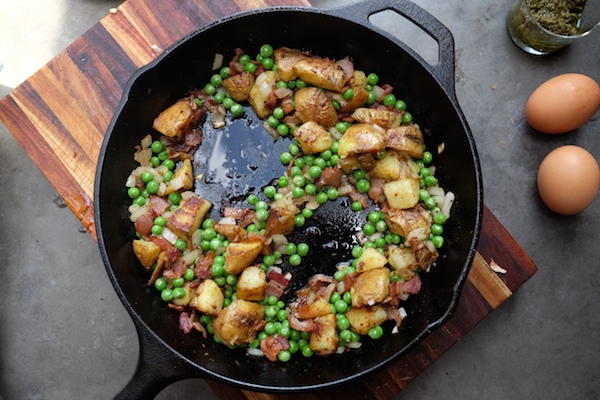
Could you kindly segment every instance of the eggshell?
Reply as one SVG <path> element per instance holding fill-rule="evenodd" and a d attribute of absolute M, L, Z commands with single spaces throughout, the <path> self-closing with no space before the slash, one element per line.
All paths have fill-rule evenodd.
<path fill-rule="evenodd" d="M 531 127 L 539 131 L 551 134 L 564 133 L 578 128 L 591 119 L 600 106 L 600 86 L 591 78 L 583 74 L 570 73 L 559 75 L 544 82 L 532 93 L 527 102 L 525 110 L 526 118 Z"/>
<path fill-rule="evenodd" d="M 587 151 L 579 146 L 567 145 L 555 149 L 546 156 L 540 165 L 537 177 L 537 184 L 539 193 L 543 201 L 550 209 L 559 214 L 566 215 L 578 214 L 589 206 L 594 200 L 600 188 L 600 168 L 594 157 Z"/>

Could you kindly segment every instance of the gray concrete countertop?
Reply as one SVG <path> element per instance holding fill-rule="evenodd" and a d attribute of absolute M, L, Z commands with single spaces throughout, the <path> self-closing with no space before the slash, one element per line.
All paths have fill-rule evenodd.
<path fill-rule="evenodd" d="M 600 159 L 600 113 L 578 130 L 562 135 L 544 135 L 529 128 L 524 118 L 524 106 L 531 92 L 542 82 L 560 73 L 581 72 L 600 82 L 600 32 L 596 32 L 554 55 L 543 57 L 530 56 L 511 43 L 505 22 L 512 0 L 448 1 L 414 0 L 449 28 L 455 39 L 457 97 L 476 140 L 482 164 L 486 205 L 535 261 L 540 270 L 510 298 L 396 397 L 400 399 L 589 399 L 600 399 L 600 341 L 597 336 L 600 329 L 600 258 L 599 243 L 600 199 L 578 216 L 562 217 L 546 209 L 536 192 L 537 167 L 548 152 L 563 144 L 578 144 Z M 110 399 L 129 381 L 137 363 L 138 345 L 134 325 L 116 295 L 107 276 L 95 243 L 5 127 L 0 124 L 0 269 L 2 276 L 0 319 L 0 399 Z M 79 0 L 2 0 L 0 7 L 0 97 L 10 91 L 118 5 L 121 1 Z M 386 12 L 372 21 L 397 35 L 428 60 L 436 58 L 430 42 L 407 30 L 397 14 Z M 214 398 L 203 380 L 185 380 L 172 385 L 159 394 L 159 399 Z M 338 7 L 355 1 L 312 0 L 315 7 Z"/>

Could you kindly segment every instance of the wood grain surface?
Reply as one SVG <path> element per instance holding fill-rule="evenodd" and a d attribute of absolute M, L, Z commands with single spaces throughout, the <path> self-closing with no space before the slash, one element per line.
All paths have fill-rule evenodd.
<path fill-rule="evenodd" d="M 103 137 L 129 78 L 140 67 L 149 62 L 178 39 L 200 27 L 225 15 L 252 8 L 281 5 L 310 6 L 305 0 L 227 0 L 217 1 L 183 0 L 175 1 L 153 0 L 128 0 L 119 7 L 117 13 L 108 15 L 17 88 L 0 101 L 0 118 L 55 188 L 91 235 L 95 237 L 92 199 L 96 164 Z M 529 257 L 489 210 L 485 207 L 482 233 L 477 253 L 457 308 L 449 322 L 436 330 L 407 355 L 388 367 L 361 380 L 328 391 L 293 395 L 294 399 L 325 399 L 343 396 L 354 399 L 391 399 L 492 311 L 498 307 L 538 270 Z M 258 393 L 243 390 L 214 381 L 208 381 L 212 388 L 223 399 L 287 399 L 293 396 Z M 506 274 L 498 274 L 489 267 L 492 260 L 506 270 Z"/>

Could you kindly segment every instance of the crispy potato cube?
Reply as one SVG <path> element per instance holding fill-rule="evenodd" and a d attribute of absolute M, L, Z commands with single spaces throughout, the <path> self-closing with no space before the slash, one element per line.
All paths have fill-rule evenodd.
<path fill-rule="evenodd" d="M 407 239 L 410 233 L 418 229 L 421 231 L 423 237 L 426 238 L 429 236 L 432 216 L 430 212 L 421 205 L 418 205 L 412 208 L 399 210 L 390 208 L 385 213 L 385 221 L 390 231 L 399 235 Z"/>
<path fill-rule="evenodd" d="M 184 235 L 190 237 L 199 227 L 206 214 L 212 205 L 211 203 L 194 194 L 193 194 L 187 199 L 183 199 L 177 208 L 167 220 L 167 227 L 180 235 Z"/>
<path fill-rule="evenodd" d="M 193 111 L 189 99 L 181 99 L 160 113 L 155 119 L 153 123 L 153 128 L 162 134 L 169 137 L 174 137 L 179 135 L 187 129 L 192 118 Z"/>
<path fill-rule="evenodd" d="M 365 272 L 369 270 L 385 267 L 388 262 L 387 258 L 376 249 L 374 248 L 365 248 L 362 253 L 357 262 L 356 271 L 360 273 Z"/>
<path fill-rule="evenodd" d="M 263 249 L 265 238 L 260 235 L 250 235 L 243 240 L 239 242 L 232 243 L 226 248 L 224 269 L 230 274 L 236 275 L 240 273 L 253 262 Z"/>
<path fill-rule="evenodd" d="M 389 276 L 390 270 L 387 268 L 377 268 L 359 274 L 351 289 L 352 306 L 357 308 L 365 306 L 372 306 L 383 301 L 388 296 L 389 290 Z"/>
<path fill-rule="evenodd" d="M 217 283 L 210 279 L 205 279 L 196 289 L 193 298 L 189 304 L 192 307 L 205 314 L 213 317 L 218 316 L 223 308 L 224 295 Z"/>
<path fill-rule="evenodd" d="M 294 71 L 302 80 L 311 85 L 324 89 L 339 92 L 344 88 L 348 79 L 343 68 L 333 60 L 317 57 L 306 57 L 297 61 L 294 65 Z"/>
<path fill-rule="evenodd" d="M 310 337 L 309 346 L 315 353 L 321 356 L 326 356 L 335 353 L 339 344 L 339 337 L 337 333 L 337 320 L 334 314 L 320 316 L 315 318 L 314 323 L 320 325 L 320 329 L 312 332 Z"/>
<path fill-rule="evenodd" d="M 338 158 L 338 164 L 342 169 L 343 172 L 347 174 L 351 173 L 356 170 L 364 168 L 360 161 L 356 155 L 351 155 L 353 156 L 348 156 L 344 158 Z"/>
<path fill-rule="evenodd" d="M 333 139 L 327 130 L 326 130 L 316 122 L 312 121 L 309 121 L 304 123 L 295 130 L 293 134 L 297 141 L 299 146 L 304 154 L 316 154 L 329 149 L 333 143 Z"/>
<path fill-rule="evenodd" d="M 329 129 L 335 125 L 338 121 L 337 112 L 330 98 L 321 90 L 315 87 L 306 87 L 298 90 L 294 96 L 294 101 L 296 112 L 296 116 L 303 122 L 313 121 L 321 125 L 326 129 Z"/>
<path fill-rule="evenodd" d="M 295 225 L 295 214 L 292 212 L 284 208 L 274 207 L 270 208 L 265 230 L 267 237 L 277 234 L 289 235 L 294 231 Z"/>
<path fill-rule="evenodd" d="M 261 119 L 266 119 L 271 114 L 271 110 L 269 110 L 265 107 L 265 103 L 269 98 L 272 91 L 277 82 L 277 73 L 273 71 L 263 71 L 257 78 L 249 93 L 248 99 L 256 114 Z"/>
<path fill-rule="evenodd" d="M 222 81 L 222 85 L 227 91 L 233 99 L 239 102 L 245 101 L 248 97 L 251 89 L 255 82 L 255 76 L 247 71 L 239 74 L 234 75 L 227 78 Z"/>
<path fill-rule="evenodd" d="M 377 153 L 382 152 L 385 148 L 385 142 L 384 137 L 385 131 L 380 127 L 376 125 L 365 123 L 359 123 L 349 127 L 339 141 L 338 150 L 338 155 L 342 158 L 352 155 L 364 153 Z"/>
<path fill-rule="evenodd" d="M 291 49 L 284 47 L 274 50 L 274 59 L 279 74 L 281 79 L 286 82 L 297 78 L 298 76 L 294 69 L 294 65 L 299 61 L 307 57 L 298 50 L 296 49 Z"/>
<path fill-rule="evenodd" d="M 387 319 L 387 314 L 384 307 L 380 305 L 376 305 L 371 307 L 350 308 L 345 314 L 348 319 L 352 328 L 359 334 L 363 335 L 367 335 L 370 329 L 380 325 Z"/>
<path fill-rule="evenodd" d="M 240 345 L 244 343 L 251 343 L 256 338 L 257 332 L 257 328 L 261 323 L 264 318 L 264 307 L 256 303 L 240 299 L 235 299 L 228 307 L 224 308 L 214 320 L 212 325 L 215 334 L 225 345 Z"/>
<path fill-rule="evenodd" d="M 260 267 L 254 266 L 249 266 L 243 270 L 238 280 L 237 287 L 237 298 L 240 299 L 250 301 L 261 301 L 265 298 L 266 278 L 266 274 Z"/>
<path fill-rule="evenodd" d="M 423 147 L 424 143 L 423 135 L 419 126 L 415 124 L 411 125 L 402 125 L 391 128 L 386 131 L 386 143 L 387 147 L 394 149 L 403 154 L 406 154 L 419 159 L 423 158 L 424 151 Z"/>
<path fill-rule="evenodd" d="M 133 249 L 134 253 L 144 268 L 150 269 L 157 259 L 162 251 L 162 248 L 157 244 L 151 241 L 146 241 L 142 239 L 133 241 Z"/>
<path fill-rule="evenodd" d="M 389 150 L 384 158 L 377 160 L 374 168 L 372 172 L 375 177 L 386 180 L 387 182 L 395 180 L 400 178 L 404 170 L 407 165 L 405 160 L 403 157 L 399 157 L 397 153 L 393 150 Z"/>
<path fill-rule="evenodd" d="M 297 308 L 297 315 L 299 319 L 311 319 L 320 316 L 331 314 L 332 312 L 329 301 L 330 300 L 323 297 L 324 296 L 317 295 L 313 302 L 309 303 L 305 301 L 300 301 Z"/>
<path fill-rule="evenodd" d="M 420 182 L 419 178 L 413 177 L 408 177 L 385 183 L 383 190 L 387 201 L 390 207 L 396 209 L 405 209 L 414 207 L 419 202 Z"/>
<path fill-rule="evenodd" d="M 164 195 L 167 195 L 173 192 L 181 190 L 189 190 L 193 188 L 194 182 L 194 178 L 192 166 L 190 159 L 185 159 L 179 167 L 174 173 L 172 178 L 166 185 L 166 189 Z"/>
<path fill-rule="evenodd" d="M 397 273 L 400 276 L 406 281 L 410 279 L 414 274 L 414 272 L 419 266 L 414 253 L 412 249 L 407 247 L 393 245 L 388 247 L 388 259 L 391 266 Z"/>
<path fill-rule="evenodd" d="M 236 224 L 214 223 L 213 228 L 216 232 L 221 234 L 225 236 L 230 242 L 239 242 L 243 240 L 243 239 L 247 237 L 247 231 L 242 227 Z"/>
<path fill-rule="evenodd" d="M 188 306 L 191 301 L 194 297 L 196 292 L 196 288 L 192 288 L 190 282 L 186 282 L 183 286 L 182 288 L 184 289 L 185 293 L 183 297 L 177 298 L 172 300 L 172 303 L 176 305 L 183 306 Z"/>
<path fill-rule="evenodd" d="M 370 108 L 361 108 L 363 107 L 357 109 L 353 112 L 352 116 L 354 120 L 364 123 L 368 123 L 375 124 L 383 128 L 387 129 L 400 124 L 402 116 L 400 113 L 392 111 Z"/>

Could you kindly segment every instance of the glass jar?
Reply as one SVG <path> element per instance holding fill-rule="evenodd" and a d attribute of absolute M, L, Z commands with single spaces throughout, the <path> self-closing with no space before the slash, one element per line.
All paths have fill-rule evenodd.
<path fill-rule="evenodd" d="M 511 38 L 515 44 L 528 53 L 536 55 L 544 55 L 549 54 L 564 47 L 581 38 L 586 36 L 595 28 L 600 25 L 600 0 L 587 0 L 580 17 L 573 28 L 575 34 L 558 34 L 543 27 L 534 15 L 528 4 L 528 0 L 515 0 L 508 16 L 507 25 L 508 31 Z M 561 25 L 558 14 L 554 22 L 557 26 Z M 556 0 L 556 4 L 565 4 L 564 0 Z"/>

